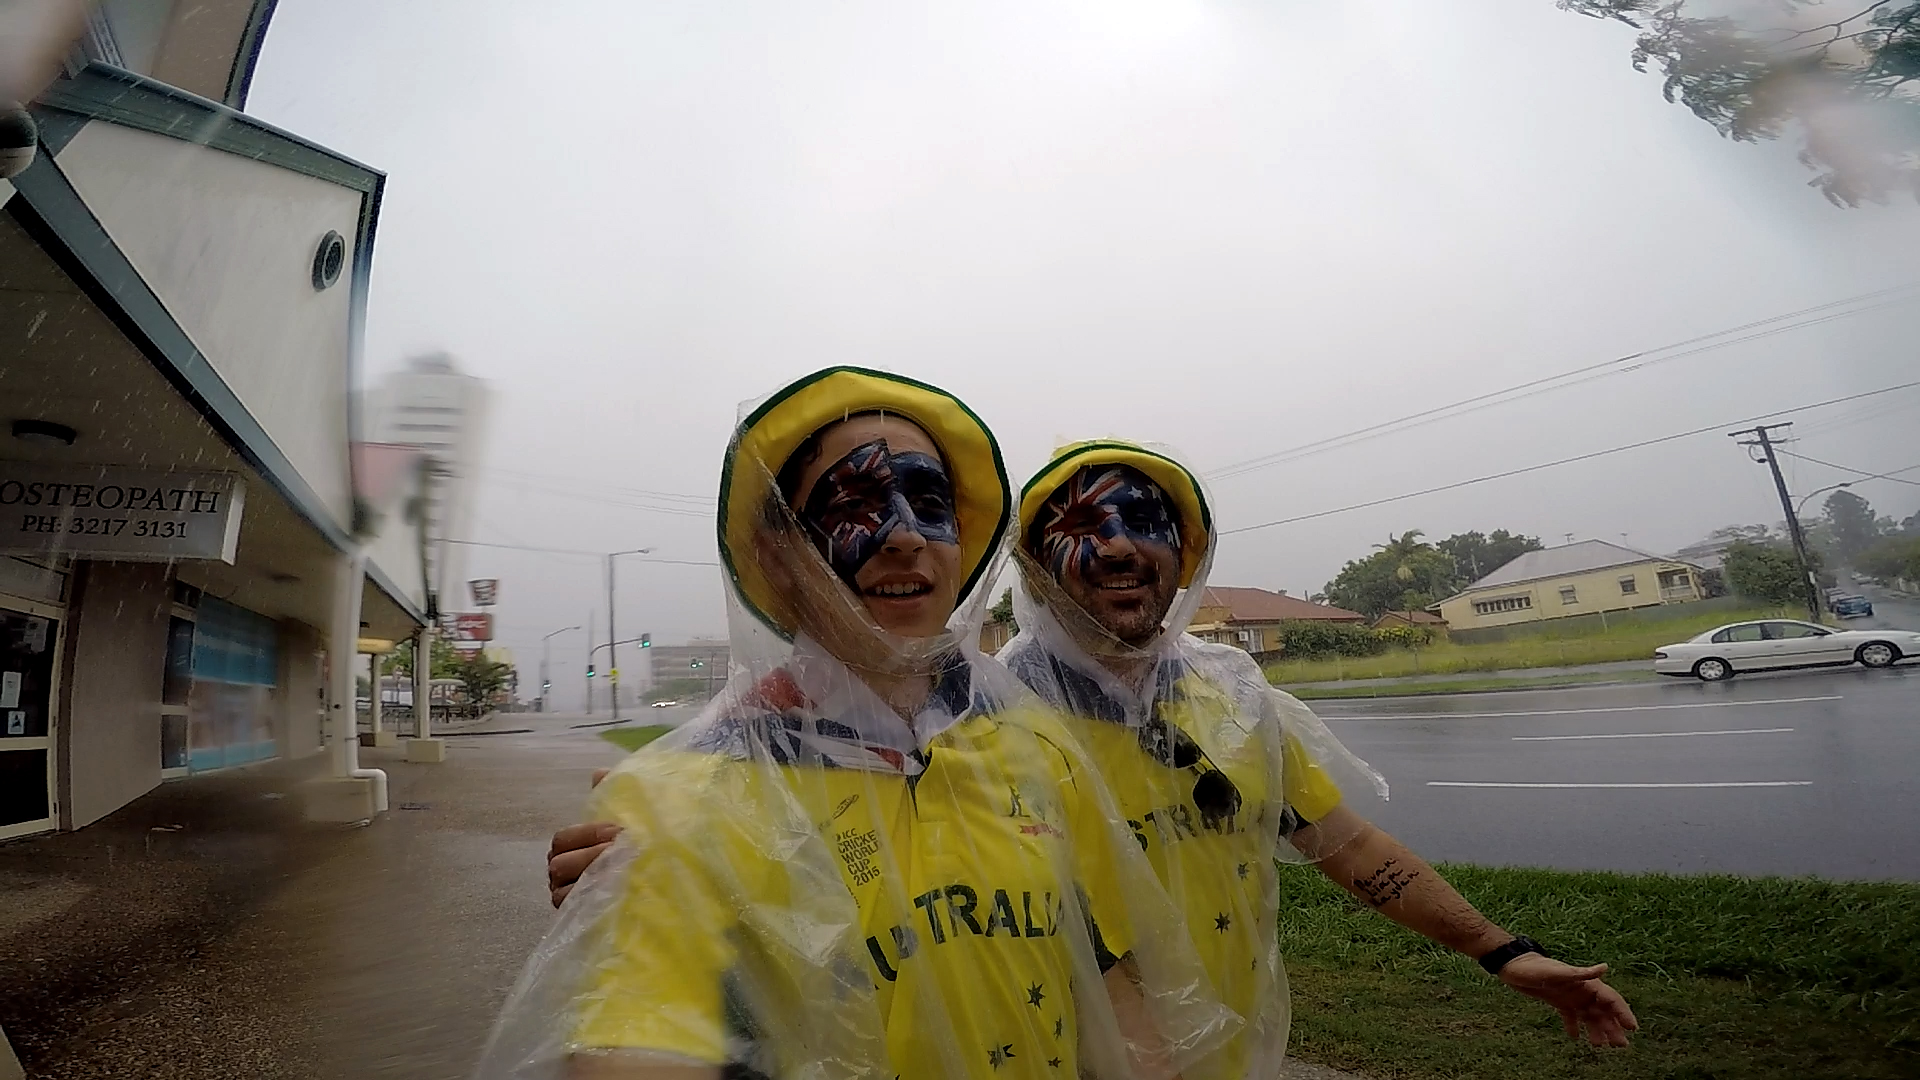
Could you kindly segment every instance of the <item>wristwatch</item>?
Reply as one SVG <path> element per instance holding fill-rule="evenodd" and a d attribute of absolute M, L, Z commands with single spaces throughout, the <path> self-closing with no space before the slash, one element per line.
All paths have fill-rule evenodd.
<path fill-rule="evenodd" d="M 1517 936 L 1508 942 L 1478 957 L 1478 964 L 1491 975 L 1497 975 L 1511 960 L 1528 953 L 1538 953 L 1544 957 L 1550 955 L 1539 943 L 1526 936 Z"/>

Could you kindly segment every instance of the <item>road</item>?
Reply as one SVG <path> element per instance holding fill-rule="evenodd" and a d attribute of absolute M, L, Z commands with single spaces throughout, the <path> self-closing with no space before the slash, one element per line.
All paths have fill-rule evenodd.
<path fill-rule="evenodd" d="M 1852 581 L 1848 586 L 1871 601 L 1875 609 L 1874 616 L 1846 621 L 1849 627 L 1920 630 L 1920 598 L 1904 596 L 1881 587 Z"/>
<path fill-rule="evenodd" d="M 1429 859 L 1579 869 L 1793 875 L 1920 881 L 1920 664 L 1881 671 L 1856 668 L 1748 676 L 1714 686 L 1689 680 L 1642 685 L 1387 700 L 1323 702 L 1316 709 L 1343 742 L 1387 776 L 1393 794 L 1374 819 Z"/>

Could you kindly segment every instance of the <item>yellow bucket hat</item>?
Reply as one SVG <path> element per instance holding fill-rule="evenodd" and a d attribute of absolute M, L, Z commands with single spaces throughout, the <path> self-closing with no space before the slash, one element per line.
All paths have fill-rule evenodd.
<path fill-rule="evenodd" d="M 1187 468 L 1171 458 L 1140 445 L 1118 440 L 1091 440 L 1069 444 L 1056 450 L 1052 458 L 1023 486 L 1019 506 L 1019 541 L 1023 550 L 1035 519 L 1048 499 L 1079 470 L 1090 465 L 1112 464 L 1133 467 L 1160 486 L 1174 502 L 1180 532 L 1182 564 L 1179 587 L 1188 588 L 1209 547 L 1213 532 L 1210 508 L 1198 479 Z"/>
<path fill-rule="evenodd" d="M 835 366 L 805 376 L 772 395 L 739 423 L 728 446 L 720 486 L 717 528 L 722 563 L 751 612 L 785 638 L 796 630 L 791 608 L 755 558 L 754 536 L 763 526 L 762 510 L 769 498 L 781 498 L 774 481 L 790 457 L 813 434 L 829 424 L 858 413 L 879 412 L 900 416 L 925 430 L 939 449 L 953 483 L 963 579 L 958 595 L 964 603 L 1004 536 L 1011 515 L 1010 486 L 999 446 L 988 428 L 968 406 L 946 391 L 903 376 L 856 367 Z"/>

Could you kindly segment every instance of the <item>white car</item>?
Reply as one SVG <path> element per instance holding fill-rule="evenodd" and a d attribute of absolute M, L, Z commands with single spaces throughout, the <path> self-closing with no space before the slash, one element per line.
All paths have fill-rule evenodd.
<path fill-rule="evenodd" d="M 1766 620 L 1731 624 L 1710 630 L 1682 643 L 1662 646 L 1654 654 L 1654 670 L 1662 675 L 1693 676 L 1707 682 L 1725 680 L 1736 673 L 1804 667 L 1849 665 L 1856 662 L 1868 667 L 1885 668 L 1905 658 L 1920 656 L 1920 633 L 1897 630 L 1839 630 L 1796 620 Z"/>

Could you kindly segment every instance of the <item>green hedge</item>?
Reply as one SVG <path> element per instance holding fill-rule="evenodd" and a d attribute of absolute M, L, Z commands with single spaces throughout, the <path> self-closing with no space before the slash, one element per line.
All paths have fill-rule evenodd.
<path fill-rule="evenodd" d="M 1377 655 L 1393 648 L 1414 648 L 1430 643 L 1434 634 L 1425 627 L 1395 626 L 1377 628 L 1317 621 L 1289 621 L 1281 624 L 1279 631 L 1282 656 L 1287 659 L 1313 659 L 1338 656 L 1357 657 Z"/>

